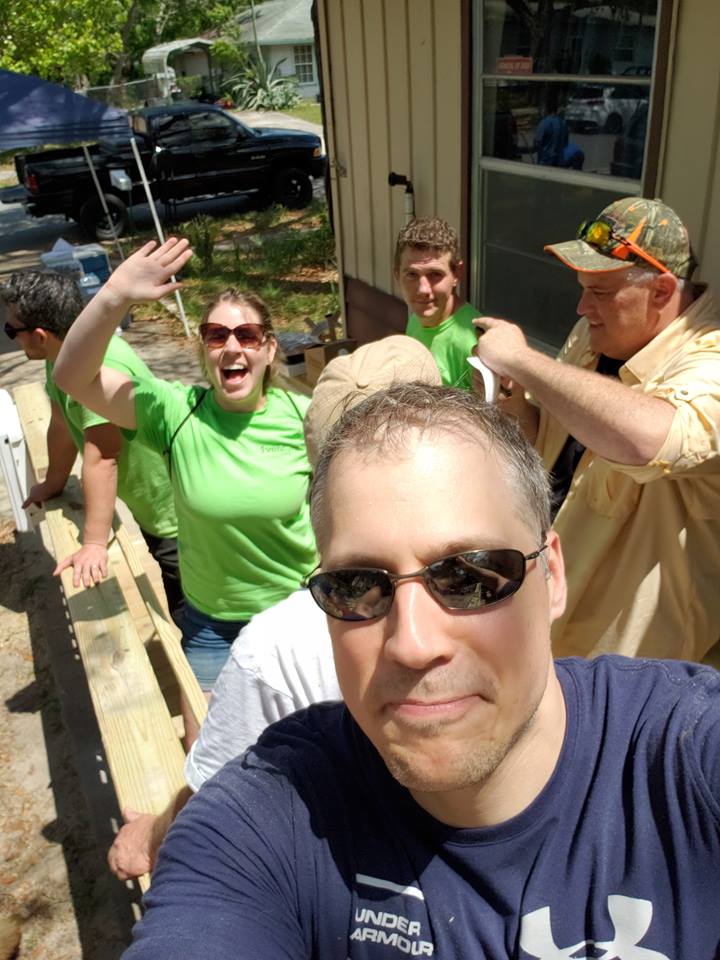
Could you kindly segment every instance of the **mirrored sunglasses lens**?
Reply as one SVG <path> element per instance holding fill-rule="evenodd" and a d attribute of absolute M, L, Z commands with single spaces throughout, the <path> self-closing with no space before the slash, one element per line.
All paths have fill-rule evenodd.
<path fill-rule="evenodd" d="M 610 241 L 612 231 L 609 224 L 599 221 L 587 222 L 583 225 L 581 239 L 594 246 L 601 247 L 606 247 Z"/>
<path fill-rule="evenodd" d="M 349 621 L 360 621 L 377 618 L 386 614 L 392 601 L 393 588 L 389 577 L 382 571 L 358 569 L 348 569 L 318 574 L 310 579 L 308 586 L 313 597 L 323 611 L 334 618 Z"/>
<path fill-rule="evenodd" d="M 521 551 L 509 550 L 473 551 L 438 561 L 428 567 L 427 579 L 428 587 L 436 598 L 449 609 L 474 609 L 496 603 L 517 591 L 522 583 L 524 572 L 524 559 Z"/>
<path fill-rule="evenodd" d="M 12 340 L 14 340 L 18 331 L 17 329 L 11 326 L 9 322 L 4 323 L 4 331 L 7 336 Z"/>

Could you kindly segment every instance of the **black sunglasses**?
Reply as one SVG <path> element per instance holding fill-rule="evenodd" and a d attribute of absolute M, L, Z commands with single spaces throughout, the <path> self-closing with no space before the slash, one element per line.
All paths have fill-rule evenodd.
<path fill-rule="evenodd" d="M 547 544 L 527 555 L 516 549 L 492 549 L 466 552 L 442 558 L 417 571 L 402 575 L 394 574 L 379 568 L 348 568 L 317 573 L 308 579 L 306 585 L 318 606 L 332 618 L 347 621 L 366 621 L 387 615 L 393 602 L 396 582 L 407 579 L 422 578 L 429 592 L 440 605 L 449 610 L 471 610 L 493 605 L 511 596 L 518 591 L 526 575 L 527 562 L 536 558 L 547 548 Z"/>
<path fill-rule="evenodd" d="M 31 332 L 37 329 L 42 329 L 50 332 L 54 332 L 53 329 L 41 324 L 35 324 L 31 326 L 22 325 L 20 326 L 11 326 L 10 322 L 5 322 L 3 328 L 5 333 L 9 339 L 14 340 L 19 332 Z"/>

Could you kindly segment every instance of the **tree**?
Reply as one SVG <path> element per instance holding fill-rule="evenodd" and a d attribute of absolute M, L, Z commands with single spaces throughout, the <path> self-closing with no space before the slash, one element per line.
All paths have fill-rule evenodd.
<path fill-rule="evenodd" d="M 137 63 L 148 48 L 167 41 L 220 33 L 247 4 L 248 0 L 236 0 L 232 2 L 205 0 L 139 0 L 142 10 L 128 36 L 124 54 L 127 63 Z"/>
<path fill-rule="evenodd" d="M 95 82 L 107 76 L 121 48 L 120 30 L 127 13 L 128 0 L 36 0 L 0 0 L 0 23 L 4 24 L 0 37 L 0 65 L 7 69 L 36 74 L 44 79 L 76 86 Z"/>
<path fill-rule="evenodd" d="M 161 42 L 192 37 L 219 30 L 247 4 L 243 0 L 228 2 L 224 0 L 0 0 L 0 67 L 25 73 L 33 73 L 45 79 L 77 87 L 119 81 L 130 74 L 146 49 Z"/>

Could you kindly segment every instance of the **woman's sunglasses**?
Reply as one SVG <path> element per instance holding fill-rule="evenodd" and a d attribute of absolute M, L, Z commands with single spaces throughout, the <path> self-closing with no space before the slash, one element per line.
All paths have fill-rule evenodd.
<path fill-rule="evenodd" d="M 259 349 L 266 340 L 265 332 L 260 324 L 242 324 L 232 328 L 220 324 L 208 322 L 200 324 L 199 333 L 205 346 L 213 348 L 223 347 L 232 334 L 241 348 L 250 349 Z"/>
<path fill-rule="evenodd" d="M 627 238 L 619 232 L 620 224 L 610 217 L 601 217 L 596 220 L 582 222 L 576 238 L 584 241 L 597 249 L 602 253 L 620 260 L 626 260 L 631 256 L 642 259 L 660 272 L 667 273 L 671 272 L 667 267 L 637 244 L 636 240 L 645 224 L 645 219 L 641 221 Z"/>
<path fill-rule="evenodd" d="M 440 605 L 449 610 L 472 610 L 493 605 L 511 596 L 518 591 L 524 580 L 528 561 L 535 559 L 548 547 L 546 543 L 536 551 L 526 555 L 516 549 L 498 549 L 466 552 L 442 558 L 413 573 L 398 575 L 379 568 L 348 568 L 317 573 L 309 578 L 306 585 L 318 606 L 332 618 L 347 621 L 366 621 L 387 615 L 393 602 L 396 582 L 408 579 L 422 578 L 429 592 Z"/>

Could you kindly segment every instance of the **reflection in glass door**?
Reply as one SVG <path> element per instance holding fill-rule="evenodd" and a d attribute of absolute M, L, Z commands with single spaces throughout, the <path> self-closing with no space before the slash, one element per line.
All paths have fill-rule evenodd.
<path fill-rule="evenodd" d="M 473 0 L 474 91 L 472 249 L 471 300 L 486 312 L 518 321 L 530 337 L 553 350 L 562 343 L 576 319 L 577 285 L 575 274 L 542 252 L 544 244 L 573 238 L 579 224 L 618 197 L 641 193 L 656 55 L 658 14 L 662 0 L 617 0 L 612 5 L 580 0 Z"/>

